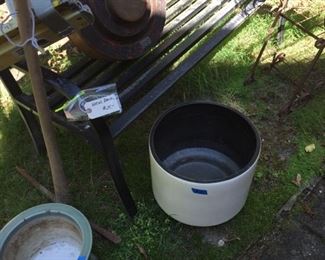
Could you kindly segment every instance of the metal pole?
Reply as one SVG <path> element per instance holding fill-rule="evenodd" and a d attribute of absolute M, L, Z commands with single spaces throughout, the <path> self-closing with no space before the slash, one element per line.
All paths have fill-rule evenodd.
<path fill-rule="evenodd" d="M 275 17 L 269 29 L 267 36 L 264 38 L 262 47 L 254 64 L 251 70 L 249 75 L 246 79 L 244 83 L 244 85 L 247 85 L 255 81 L 255 75 L 258 64 L 259 64 L 263 54 L 266 48 L 268 43 L 275 31 L 276 27 L 277 24 L 281 16 L 281 14 L 283 11 L 287 6 L 289 0 L 280 0 L 280 3 L 275 14 Z"/>
<path fill-rule="evenodd" d="M 46 147 L 49 160 L 54 188 L 55 194 L 55 201 L 67 203 L 69 201 L 67 180 L 66 179 L 63 170 L 61 158 L 59 153 L 53 126 L 51 122 L 51 113 L 49 109 L 41 71 L 37 51 L 30 41 L 25 44 L 24 49 L 25 58 L 27 63 L 28 69 L 32 84 L 32 88 L 37 110 L 39 115 L 40 123 Z M 32 36 L 32 30 L 33 26 L 32 21 L 32 12 L 30 8 L 28 0 L 13 0 L 17 15 L 17 21 L 21 39 L 22 43 L 23 42 Z"/>

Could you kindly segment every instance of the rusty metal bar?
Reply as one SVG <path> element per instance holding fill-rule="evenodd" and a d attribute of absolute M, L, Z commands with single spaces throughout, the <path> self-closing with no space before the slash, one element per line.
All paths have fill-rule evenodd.
<path fill-rule="evenodd" d="M 319 37 L 315 35 L 311 32 L 305 28 L 300 24 L 296 22 L 288 16 L 283 13 L 280 13 L 280 16 L 287 20 L 287 21 L 291 23 L 295 26 L 297 27 L 302 31 L 316 40 L 319 40 Z"/>
<path fill-rule="evenodd" d="M 244 85 L 247 85 L 255 81 L 255 78 L 256 70 L 269 41 L 274 33 L 276 28 L 276 26 L 280 18 L 281 14 L 286 7 L 288 3 L 288 0 L 281 0 L 276 12 L 274 20 L 270 27 L 267 35 L 264 39 L 263 44 L 256 60 L 251 70 L 249 75 L 244 82 Z"/>
<path fill-rule="evenodd" d="M 55 196 L 52 192 L 42 185 L 34 178 L 30 175 L 28 174 L 26 170 L 22 168 L 17 166 L 16 169 L 20 175 L 24 177 L 29 183 L 39 191 L 46 197 L 53 202 L 55 202 L 56 201 Z M 115 244 L 119 244 L 121 242 L 121 238 L 117 235 L 113 233 L 113 231 L 106 228 L 104 228 L 91 221 L 89 221 L 92 228 L 92 229 L 105 238 Z"/>

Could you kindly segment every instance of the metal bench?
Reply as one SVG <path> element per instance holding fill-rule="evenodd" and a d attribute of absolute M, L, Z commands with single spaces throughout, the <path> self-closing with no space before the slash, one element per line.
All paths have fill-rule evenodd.
<path fill-rule="evenodd" d="M 102 118 L 92 120 L 85 122 L 69 122 L 62 113 L 52 113 L 53 122 L 62 126 L 80 135 L 100 153 L 105 159 L 109 168 L 117 190 L 124 205 L 129 215 L 134 216 L 137 210 L 133 199 L 124 178 L 118 155 L 114 143 L 114 139 L 147 109 L 161 96 L 174 85 L 174 83 L 187 73 L 200 61 L 256 11 L 263 1 L 253 1 L 243 6 L 246 1 L 242 0 L 230 0 L 226 1 L 218 0 L 170 0 L 167 4 L 167 21 L 160 42 L 142 57 L 136 60 L 124 62 L 108 62 L 100 60 L 93 60 L 86 57 L 60 75 L 47 69 L 43 68 L 43 74 L 48 96 L 48 101 L 52 111 L 68 99 L 72 98 L 82 89 L 102 85 L 107 83 L 116 82 L 122 105 L 127 107 L 124 112 L 113 120 Z M 31 136 L 35 147 L 38 153 L 45 153 L 45 148 L 37 117 L 37 113 L 32 96 L 24 93 L 14 79 L 9 69 L 4 69 L 0 74 L 2 80 L 17 106 Z M 26 66 L 23 62 L 15 65 L 18 69 L 26 71 Z M 221 27 L 219 23 L 227 18 L 229 20 Z"/>

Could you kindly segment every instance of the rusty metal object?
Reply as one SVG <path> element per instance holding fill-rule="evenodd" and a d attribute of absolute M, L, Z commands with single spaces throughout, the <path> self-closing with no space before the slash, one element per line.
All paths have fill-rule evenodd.
<path fill-rule="evenodd" d="M 308 77 L 309 77 L 321 56 L 325 48 L 325 39 L 321 38 L 318 38 L 315 43 L 315 47 L 319 50 L 318 51 L 315 56 L 305 74 L 300 80 L 294 90 L 288 103 L 285 104 L 280 110 L 278 114 L 281 116 L 285 115 L 291 112 L 293 106 L 304 102 L 310 98 L 311 97 L 310 93 L 306 89 L 305 82 Z"/>
<path fill-rule="evenodd" d="M 244 85 L 248 85 L 255 81 L 255 76 L 258 65 L 266 48 L 269 41 L 272 37 L 276 29 L 277 24 L 281 16 L 282 12 L 286 9 L 288 2 L 288 0 L 280 0 L 280 2 L 278 6 L 274 11 L 274 15 L 275 17 L 269 29 L 268 33 L 264 39 L 263 44 L 256 60 L 248 76 L 244 82 Z"/>
<path fill-rule="evenodd" d="M 138 21 L 141 17 L 143 17 L 145 13 L 148 8 L 147 6 L 148 2 L 145 0 L 118 0 L 120 1 L 112 0 L 106 0 L 106 4 L 115 14 L 117 16 L 121 19 L 128 22 L 134 22 Z"/>
<path fill-rule="evenodd" d="M 70 40 L 81 50 L 92 57 L 100 59 L 117 60 L 127 60 L 136 58 L 140 56 L 157 42 L 163 29 L 165 21 L 165 13 L 166 5 L 165 0 L 107 0 L 103 1 L 93 0 L 81 0 L 82 3 L 89 5 L 96 19 L 94 24 L 84 29 L 69 36 Z"/>
<path fill-rule="evenodd" d="M 16 169 L 19 174 L 23 177 L 45 196 L 53 202 L 55 202 L 55 195 L 50 191 L 42 185 L 35 179 L 30 175 L 28 174 L 26 170 L 18 166 L 16 166 Z"/>
<path fill-rule="evenodd" d="M 286 54 L 284 53 L 274 53 L 272 61 L 270 65 L 270 69 L 271 69 L 275 68 L 275 64 L 276 65 L 284 61 L 285 59 Z"/>
<path fill-rule="evenodd" d="M 41 184 L 34 178 L 29 174 L 28 174 L 26 170 L 20 167 L 16 166 L 16 169 L 18 173 L 22 176 L 34 187 L 39 191 L 46 197 L 53 202 L 55 202 L 55 195 L 49 190 Z M 107 228 L 104 228 L 91 221 L 89 221 L 90 224 L 93 230 L 106 239 L 114 243 L 114 244 L 118 244 L 122 241 L 121 240 L 120 236 L 116 235 L 113 231 Z"/>
<path fill-rule="evenodd" d="M 266 48 L 268 43 L 273 36 L 276 32 L 276 26 L 280 18 L 284 19 L 296 27 L 309 36 L 315 39 L 315 46 L 318 50 L 306 72 L 299 80 L 292 80 L 276 66 L 278 63 L 285 62 L 285 53 L 274 53 L 272 61 L 270 65 L 270 70 L 276 70 L 279 74 L 285 78 L 290 81 L 293 88 L 293 92 L 289 100 L 280 110 L 278 114 L 280 117 L 289 114 L 292 110 L 292 108 L 301 104 L 307 101 L 311 98 L 311 93 L 308 91 L 305 83 L 307 78 L 309 77 L 321 56 L 325 48 L 325 39 L 317 36 L 300 24 L 292 19 L 284 13 L 287 6 L 289 0 L 280 0 L 280 4 L 275 10 L 275 17 L 270 27 L 267 35 L 264 39 L 263 44 L 256 60 L 248 76 L 244 82 L 244 85 L 247 85 L 255 81 L 255 76 L 258 65 Z M 283 21 L 277 31 L 283 33 Z"/>

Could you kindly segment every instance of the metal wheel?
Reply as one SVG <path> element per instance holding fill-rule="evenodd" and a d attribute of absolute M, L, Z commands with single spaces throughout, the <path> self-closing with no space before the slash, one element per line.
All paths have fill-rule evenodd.
<path fill-rule="evenodd" d="M 127 60 L 136 58 L 140 56 L 158 41 L 164 26 L 165 18 L 165 0 L 82 0 L 81 3 L 88 4 L 95 16 L 95 23 L 84 29 L 71 35 L 70 39 L 78 48 L 94 58 L 113 60 Z"/>

